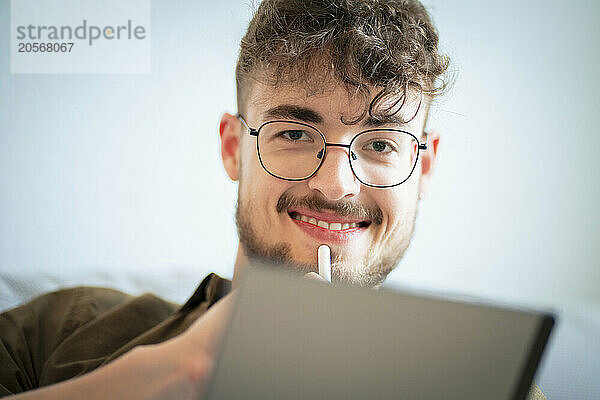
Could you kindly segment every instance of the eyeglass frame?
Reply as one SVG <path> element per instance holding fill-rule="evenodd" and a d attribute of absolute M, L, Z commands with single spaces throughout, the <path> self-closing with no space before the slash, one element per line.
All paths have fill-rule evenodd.
<path fill-rule="evenodd" d="M 327 147 L 340 147 L 348 149 L 348 159 L 351 170 L 355 178 L 362 184 L 369 187 L 385 189 L 398 186 L 407 181 L 412 175 L 418 163 L 420 150 L 427 150 L 427 132 L 424 133 L 426 139 L 425 143 L 420 143 L 416 136 L 409 132 L 400 129 L 382 128 L 375 128 L 359 132 L 353 137 L 349 144 L 337 143 L 328 143 L 325 136 L 320 130 L 313 126 L 303 122 L 288 120 L 272 120 L 264 122 L 257 128 L 251 128 L 239 112 L 235 116 L 239 119 L 246 128 L 249 135 L 256 137 L 256 148 L 260 163 L 263 169 L 270 175 L 278 179 L 289 181 L 302 181 L 310 179 L 316 174 L 323 164 L 327 151 Z M 407 177 L 399 183 L 391 185 L 375 185 L 364 182 L 358 177 L 352 165 L 351 157 L 351 153 L 354 154 L 350 149 L 355 139 L 362 134 L 376 131 L 387 131 L 398 132 L 410 135 L 418 144 L 417 151 L 417 156 L 411 171 Z M 262 160 L 259 145 L 258 136 L 262 128 L 267 125 L 275 122 L 290 123 L 301 125 L 313 129 L 321 135 L 324 145 L 323 153 L 318 166 L 310 175 L 304 178 L 285 178 L 274 174 L 266 168 Z"/>

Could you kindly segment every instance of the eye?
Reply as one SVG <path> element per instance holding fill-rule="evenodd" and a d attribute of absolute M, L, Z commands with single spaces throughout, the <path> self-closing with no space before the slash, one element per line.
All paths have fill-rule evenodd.
<path fill-rule="evenodd" d="M 287 130 L 279 132 L 277 136 L 288 140 L 297 142 L 300 141 L 312 141 L 312 137 L 304 131 L 302 130 Z"/>
<path fill-rule="evenodd" d="M 369 151 L 373 151 L 379 153 L 388 153 L 394 151 L 396 151 L 395 147 L 390 142 L 383 140 L 374 140 L 363 146 L 363 150 Z"/>

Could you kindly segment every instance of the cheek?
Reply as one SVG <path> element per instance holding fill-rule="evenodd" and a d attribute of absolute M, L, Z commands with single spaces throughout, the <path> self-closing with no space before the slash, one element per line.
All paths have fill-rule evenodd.
<path fill-rule="evenodd" d="M 252 150 L 248 152 L 244 152 L 241 161 L 241 166 L 239 186 L 239 196 L 246 206 L 246 210 L 252 214 L 253 220 L 263 226 L 267 226 L 272 225 L 279 216 L 276 210 L 277 203 L 280 197 L 289 187 L 289 182 L 282 181 L 271 176 L 263 169 L 256 154 Z"/>
<path fill-rule="evenodd" d="M 249 143 L 245 142 L 241 150 L 240 169 L 240 177 L 239 188 L 241 195 L 245 201 L 252 205 L 253 211 L 262 213 L 265 206 L 269 206 L 269 198 L 269 194 L 275 193 L 273 187 L 273 181 L 275 178 L 271 177 L 262 167 L 256 151 L 254 141 Z"/>
<path fill-rule="evenodd" d="M 391 231 L 399 229 L 403 229 L 407 222 L 411 220 L 415 212 L 416 196 L 413 189 L 409 187 L 397 188 L 390 190 L 378 199 L 378 204 L 383 212 L 385 229 Z"/>
<path fill-rule="evenodd" d="M 249 138 L 243 138 L 241 143 L 240 150 L 240 181 L 251 179 L 252 176 L 255 175 L 255 171 L 257 166 L 260 168 L 258 157 L 256 153 L 255 146 L 255 142 L 247 139 Z"/>

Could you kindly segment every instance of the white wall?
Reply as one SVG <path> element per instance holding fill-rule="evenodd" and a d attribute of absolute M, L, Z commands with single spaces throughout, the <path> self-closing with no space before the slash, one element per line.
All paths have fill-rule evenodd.
<path fill-rule="evenodd" d="M 217 124 L 222 111 L 235 111 L 234 69 L 237 47 L 252 10 L 248 1 L 152 1 L 152 73 L 148 75 L 10 75 L 9 70 L 9 1 L 0 0 L 0 299 L 10 306 L 7 288 L 22 285 L 39 291 L 65 284 L 108 284 L 137 293 L 144 287 L 178 301 L 185 299 L 209 270 L 230 278 L 237 241 L 233 219 L 236 186 L 227 179 L 219 159 Z M 595 118 L 600 114 L 598 64 L 600 60 L 600 3 L 593 1 L 561 2 L 519 1 L 492 2 L 427 0 L 439 29 L 443 48 L 452 56 L 459 78 L 452 94 L 436 107 L 430 126 L 443 134 L 436 177 L 420 211 L 415 239 L 400 268 L 391 275 L 389 282 L 552 307 L 565 313 L 537 381 L 551 398 L 600 398 L 600 386 L 592 377 L 600 374 L 598 345 L 585 353 L 581 347 L 600 329 L 599 214 L 600 209 L 599 170 L 595 157 L 600 144 Z M 565 370 L 577 371 L 567 377 Z"/>
<path fill-rule="evenodd" d="M 444 49 L 453 56 L 460 77 L 450 98 L 440 105 L 432 125 L 443 132 L 438 172 L 430 196 L 423 205 L 418 237 L 405 266 L 393 277 L 417 283 L 510 297 L 533 299 L 551 303 L 562 299 L 600 302 L 599 248 L 596 243 L 599 236 L 600 196 L 599 184 L 600 171 L 594 159 L 600 145 L 594 118 L 600 111 L 600 103 L 596 98 L 600 85 L 596 66 L 600 59 L 600 29 L 595 22 L 600 15 L 600 3 L 518 2 L 457 2 L 429 1 L 432 12 L 441 32 Z"/>

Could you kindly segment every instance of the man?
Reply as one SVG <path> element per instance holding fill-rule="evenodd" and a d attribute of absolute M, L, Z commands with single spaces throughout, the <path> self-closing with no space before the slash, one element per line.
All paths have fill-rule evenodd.
<path fill-rule="evenodd" d="M 192 298 L 181 308 L 149 295 L 136 298 L 106 289 L 80 288 L 49 294 L 2 315 L 0 322 L 2 336 L 0 389 L 5 395 L 26 391 L 15 398 L 125 398 L 129 399 L 196 398 L 203 393 L 226 317 L 235 298 L 241 272 L 254 262 L 273 262 L 314 275 L 317 270 L 317 249 L 322 243 L 331 246 L 333 280 L 377 288 L 400 260 L 412 237 L 419 198 L 427 189 L 433 171 L 439 139 L 439 134 L 424 132 L 431 101 L 446 88 L 442 78 L 449 60 L 437 52 L 438 36 L 424 8 L 415 0 L 264 0 L 256 13 L 241 44 L 236 74 L 238 93 L 238 115 L 224 114 L 219 127 L 223 163 L 230 178 L 240 182 L 236 218 L 240 241 L 232 283 L 212 274 L 205 278 Z M 544 398 L 535 386 L 530 398 Z"/>

